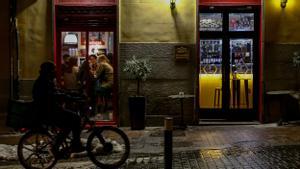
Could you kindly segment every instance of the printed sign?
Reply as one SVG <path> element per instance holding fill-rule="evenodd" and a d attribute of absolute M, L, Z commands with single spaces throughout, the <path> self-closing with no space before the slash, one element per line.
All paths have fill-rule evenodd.
<path fill-rule="evenodd" d="M 188 46 L 184 46 L 180 45 L 182 46 L 175 46 L 175 59 L 178 60 L 189 60 L 190 56 L 190 48 Z"/>

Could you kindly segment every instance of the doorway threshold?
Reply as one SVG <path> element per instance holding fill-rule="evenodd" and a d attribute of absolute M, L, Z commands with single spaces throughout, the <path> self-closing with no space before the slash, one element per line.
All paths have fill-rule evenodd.
<path fill-rule="evenodd" d="M 197 124 L 202 125 L 255 125 L 262 124 L 258 121 L 254 121 L 252 120 L 246 121 L 233 120 L 223 119 L 199 119 L 199 123 Z"/>

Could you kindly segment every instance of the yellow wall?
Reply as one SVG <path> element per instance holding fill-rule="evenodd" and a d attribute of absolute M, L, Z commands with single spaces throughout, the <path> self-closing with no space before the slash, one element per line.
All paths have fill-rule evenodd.
<path fill-rule="evenodd" d="M 196 36 L 195 32 L 196 24 L 196 0 L 176 0 L 176 8 L 172 10 L 170 8 L 170 0 L 120 0 L 120 42 L 176 42 L 195 43 Z"/>
<path fill-rule="evenodd" d="M 265 5 L 265 42 L 288 43 L 299 42 L 300 40 L 300 32 L 299 34 L 300 26 L 300 11 L 299 13 L 300 1 L 298 0 L 288 0 L 288 2 L 286 8 L 282 9 L 280 6 L 280 0 L 266 0 L 264 1 Z"/>
<path fill-rule="evenodd" d="M 195 31 L 196 27 L 196 0 L 177 0 L 175 9 L 171 10 L 169 5 L 170 1 L 168 0 L 120 0 L 120 42 L 174 42 L 195 43 L 196 39 L 196 35 Z M 51 1 L 39 0 L 29 2 L 18 1 L 18 6 L 19 12 L 17 13 L 20 47 L 20 79 L 35 79 L 38 74 L 39 65 L 43 62 L 49 59 L 53 59 L 53 49 L 51 15 Z"/>
<path fill-rule="evenodd" d="M 49 59 L 53 59 L 52 31 L 51 16 L 52 18 L 51 9 L 51 1 L 38 0 L 31 3 L 22 1 L 18 1 L 18 8 L 19 10 L 17 16 L 18 22 L 19 38 L 20 50 L 19 48 L 20 68 L 20 79 L 34 79 L 37 77 L 39 69 L 39 65 L 43 62 Z"/>
<path fill-rule="evenodd" d="M 219 107 L 217 103 L 218 102 L 218 98 L 216 89 L 218 88 L 218 89 L 222 90 L 222 75 L 220 74 L 199 74 L 199 82 L 200 86 L 199 91 L 200 96 L 199 97 L 199 102 L 200 108 L 221 108 L 222 102 L 222 92 L 220 92 L 219 101 Z M 253 75 L 251 74 L 237 74 L 237 78 L 241 80 L 240 85 L 240 108 L 248 108 L 253 108 Z M 230 92 L 231 94 L 230 107 L 233 108 L 232 89 L 232 84 L 230 84 Z M 245 83 L 244 79 L 248 79 L 248 91 L 245 90 Z M 248 107 L 247 107 L 246 100 L 246 93 L 244 92 L 248 92 L 249 103 Z"/>

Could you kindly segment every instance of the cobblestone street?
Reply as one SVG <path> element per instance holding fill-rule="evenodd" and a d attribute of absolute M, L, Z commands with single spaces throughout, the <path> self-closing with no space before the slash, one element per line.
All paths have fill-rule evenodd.
<path fill-rule="evenodd" d="M 267 125 L 253 125 L 231 126 L 202 126 L 190 127 L 186 130 L 175 130 L 173 133 L 173 168 L 176 169 L 229 169 L 235 169 L 240 168 L 251 169 L 269 169 L 273 168 L 284 169 L 296 169 L 300 168 L 300 126 L 296 125 L 278 126 L 271 124 Z M 122 169 L 164 169 L 163 136 L 163 128 L 148 128 L 142 131 L 133 131 L 127 128 L 123 128 L 130 138 L 131 144 L 131 153 L 129 158 L 126 163 L 122 167 Z M 80 158 L 66 161 L 59 161 L 55 168 L 60 169 L 74 169 L 78 168 L 97 169 L 87 158 Z M 16 169 L 23 168 L 14 161 L 4 161 L 0 165 L 0 169 Z"/>
<path fill-rule="evenodd" d="M 207 169 L 223 169 L 234 168 L 257 169 L 255 168 L 262 169 L 278 168 L 296 169 L 300 168 L 300 145 L 290 145 L 286 146 L 277 146 L 255 147 L 235 147 L 223 149 L 207 149 L 191 151 L 180 152 L 173 155 L 173 169 L 196 169 L 200 168 Z M 153 155 L 148 155 L 142 156 L 136 155 L 139 156 L 135 159 L 140 159 L 141 163 L 130 163 L 124 168 L 133 169 L 163 169 L 164 167 L 163 159 L 163 155 L 159 156 Z"/>

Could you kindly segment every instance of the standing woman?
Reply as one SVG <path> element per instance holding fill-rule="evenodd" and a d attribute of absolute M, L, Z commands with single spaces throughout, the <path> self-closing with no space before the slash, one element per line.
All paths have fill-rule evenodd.
<path fill-rule="evenodd" d="M 98 106 L 100 110 L 100 112 L 105 113 L 106 109 L 107 110 L 108 103 L 108 98 L 110 98 L 112 93 L 113 83 L 113 68 L 105 54 L 101 54 L 98 59 L 99 67 L 97 71 L 97 82 L 99 83 L 96 83 L 96 92 L 98 99 L 102 100 L 102 104 L 101 108 Z"/>

